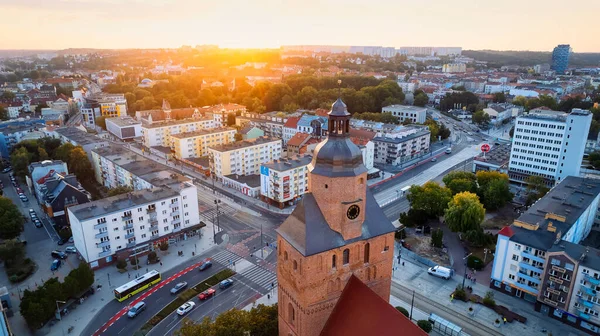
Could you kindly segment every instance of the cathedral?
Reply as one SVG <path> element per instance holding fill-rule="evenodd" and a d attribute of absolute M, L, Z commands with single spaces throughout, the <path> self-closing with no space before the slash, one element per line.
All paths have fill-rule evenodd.
<path fill-rule="evenodd" d="M 327 139 L 316 147 L 309 169 L 308 185 L 309 189 L 292 213 L 277 230 L 277 259 L 279 336 L 355 335 L 427 335 L 423 331 L 388 303 L 390 295 L 394 246 L 394 227 L 379 206 L 367 187 L 367 170 L 363 163 L 361 151 L 349 138 L 351 116 L 344 102 L 338 98 L 329 112 Z"/>

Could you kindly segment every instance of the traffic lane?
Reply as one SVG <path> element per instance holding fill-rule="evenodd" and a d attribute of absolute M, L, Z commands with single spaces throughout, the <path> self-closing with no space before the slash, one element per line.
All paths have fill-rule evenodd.
<path fill-rule="evenodd" d="M 261 295 L 252 288 L 234 279 L 234 285 L 224 290 L 217 289 L 216 295 L 207 300 L 201 301 L 197 297 L 190 301 L 196 302 L 196 307 L 184 317 L 180 316 L 175 312 L 168 316 L 151 331 L 147 335 L 173 335 L 179 330 L 185 317 L 196 322 L 201 322 L 205 317 L 209 317 L 213 319 L 220 314 L 234 308 L 252 298 Z"/>
<path fill-rule="evenodd" d="M 169 291 L 178 283 L 184 281 L 188 282 L 188 288 L 192 287 L 224 269 L 226 267 L 214 262 L 212 267 L 204 271 L 199 271 L 197 266 L 181 276 L 176 277 L 170 276 L 163 280 L 158 284 L 153 287 L 162 286 L 154 292 L 146 296 L 143 300 L 147 305 L 146 310 L 140 315 L 133 319 L 130 319 L 124 314 L 116 318 L 112 323 L 105 331 L 97 334 L 110 335 L 132 335 L 138 330 L 151 318 L 177 297 Z M 131 299 L 123 302 L 113 301 L 120 304 L 120 309 L 116 316 L 121 314 L 123 309 L 137 301 L 143 293 Z M 111 321 L 115 316 L 111 316 Z"/>

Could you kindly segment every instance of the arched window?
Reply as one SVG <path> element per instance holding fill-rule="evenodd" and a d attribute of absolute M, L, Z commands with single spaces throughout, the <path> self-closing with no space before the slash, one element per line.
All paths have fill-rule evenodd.
<path fill-rule="evenodd" d="M 287 261 L 288 259 L 288 254 L 286 250 L 284 253 L 284 260 Z"/>
<path fill-rule="evenodd" d="M 336 255 L 332 255 L 332 268 L 336 268 Z"/>
<path fill-rule="evenodd" d="M 364 247 L 364 263 L 369 263 L 370 253 L 370 243 L 366 243 Z"/>
<path fill-rule="evenodd" d="M 295 259 L 293 262 L 293 269 L 296 270 L 297 270 L 297 262 Z"/>
<path fill-rule="evenodd" d="M 361 178 L 359 178 L 359 183 L 360 185 L 364 184 L 364 180 L 361 176 Z"/>
<path fill-rule="evenodd" d="M 349 263 L 349 249 L 345 249 L 343 252 L 343 264 L 345 265 Z"/>
<path fill-rule="evenodd" d="M 288 303 L 288 323 L 293 326 L 295 323 L 295 311 L 291 303 Z"/>

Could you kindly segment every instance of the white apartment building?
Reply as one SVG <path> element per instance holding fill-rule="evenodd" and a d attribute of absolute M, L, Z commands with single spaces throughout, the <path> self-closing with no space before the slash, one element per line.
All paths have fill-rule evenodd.
<path fill-rule="evenodd" d="M 430 132 L 428 127 L 404 127 L 401 132 L 389 133 L 378 132 L 377 136 L 372 141 L 374 144 L 374 162 L 379 164 L 400 165 L 405 162 L 428 153 L 430 146 Z"/>
<path fill-rule="evenodd" d="M 208 155 L 208 147 L 232 143 L 235 139 L 236 129 L 229 127 L 221 127 L 223 128 L 218 128 L 175 134 L 171 135 L 172 143 L 171 147 L 175 153 L 175 157 L 179 159 L 196 158 Z"/>
<path fill-rule="evenodd" d="M 530 114 L 518 117 L 516 121 L 509 166 L 509 175 L 511 180 L 522 182 L 530 175 L 535 175 L 544 177 L 549 185 L 562 181 L 566 176 L 579 176 L 581 165 L 592 117 L 591 113 L 586 110 L 574 109 L 570 114 L 563 113 L 551 114 Z"/>
<path fill-rule="evenodd" d="M 140 137 L 142 133 L 141 130 L 141 122 L 136 120 L 129 116 L 123 116 L 125 117 L 108 118 L 105 120 L 107 131 L 115 136 L 121 140 L 131 140 Z"/>
<path fill-rule="evenodd" d="M 168 239 L 178 239 L 183 235 L 199 229 L 200 224 L 196 186 L 188 179 L 187 181 L 144 190 L 140 190 L 79 205 L 72 206 L 67 208 L 69 220 L 73 234 L 74 244 L 82 258 L 93 268 L 98 268 L 113 263 L 116 257 L 123 258 L 141 254 L 156 249 L 158 242 Z"/>
<path fill-rule="evenodd" d="M 412 123 L 416 123 L 423 124 L 426 120 L 426 116 L 427 108 L 423 107 L 412 106 L 402 105 L 390 105 L 382 108 L 382 113 L 389 112 L 394 116 L 398 118 L 400 122 L 409 119 Z"/>
<path fill-rule="evenodd" d="M 453 73 L 466 72 L 466 64 L 462 63 L 450 63 L 448 64 L 444 64 L 442 68 L 442 72 L 445 73 Z"/>
<path fill-rule="evenodd" d="M 268 137 L 262 137 L 251 140 L 248 140 L 215 146 L 209 147 L 209 156 L 210 168 L 213 173 L 221 179 L 225 176 L 234 174 L 241 175 L 248 175 L 259 174 L 261 164 L 276 160 L 281 157 L 282 149 L 282 140 Z"/>
<path fill-rule="evenodd" d="M 261 199 L 269 204 L 273 204 L 282 208 L 296 203 L 308 189 L 308 166 L 312 160 L 312 156 L 307 155 L 288 159 L 283 159 L 264 164 L 260 168 L 260 189 Z"/>
<path fill-rule="evenodd" d="M 285 123 L 283 127 L 283 136 L 282 134 L 283 145 L 286 146 L 288 141 L 297 133 L 299 132 L 298 128 L 298 123 L 300 119 L 300 117 L 290 117 Z"/>
<path fill-rule="evenodd" d="M 401 88 L 404 93 L 413 93 L 418 87 L 416 83 L 410 82 L 397 81 L 398 86 Z"/>
<path fill-rule="evenodd" d="M 190 118 L 179 120 L 166 120 L 157 122 L 153 122 L 150 115 L 149 122 L 142 122 L 142 142 L 144 146 L 149 148 L 157 146 L 168 147 L 172 147 L 172 140 L 171 135 L 215 128 L 216 127 L 221 125 L 212 118 Z"/>

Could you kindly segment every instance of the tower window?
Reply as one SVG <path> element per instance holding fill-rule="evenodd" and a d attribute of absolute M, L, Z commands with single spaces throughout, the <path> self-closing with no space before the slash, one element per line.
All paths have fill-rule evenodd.
<path fill-rule="evenodd" d="M 332 268 L 336 268 L 336 255 L 332 255 Z"/>
<path fill-rule="evenodd" d="M 345 265 L 349 263 L 349 249 L 345 249 L 343 252 L 343 264 Z"/>
<path fill-rule="evenodd" d="M 295 323 L 295 311 L 291 303 L 288 303 L 288 323 L 293 326 Z"/>
<path fill-rule="evenodd" d="M 328 187 L 328 186 L 329 185 L 325 184 L 325 189 L 329 188 Z"/>
<path fill-rule="evenodd" d="M 369 263 L 370 253 L 370 243 L 366 243 L 364 247 L 364 263 Z"/>
<path fill-rule="evenodd" d="M 295 259 L 293 262 L 293 269 L 296 270 L 297 270 L 297 262 Z"/>
<path fill-rule="evenodd" d="M 287 251 L 285 252 L 284 253 L 284 260 L 287 261 L 288 259 L 288 255 Z"/>

